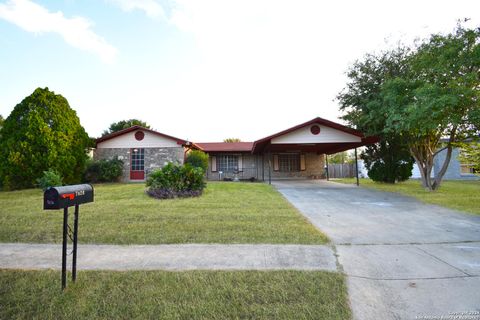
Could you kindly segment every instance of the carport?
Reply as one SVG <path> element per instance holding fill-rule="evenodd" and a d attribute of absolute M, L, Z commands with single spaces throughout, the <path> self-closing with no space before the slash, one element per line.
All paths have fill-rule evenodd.
<path fill-rule="evenodd" d="M 282 155 L 300 154 L 300 170 L 306 172 L 307 176 L 315 178 L 324 177 L 329 180 L 328 167 L 328 156 L 340 152 L 353 149 L 355 150 L 356 174 L 358 186 L 358 159 L 357 148 L 370 144 L 375 143 L 379 141 L 378 137 L 372 136 L 367 136 L 362 132 L 334 122 L 318 117 L 311 120 L 261 139 L 254 142 L 252 148 L 252 154 L 261 157 L 263 166 L 262 178 L 265 182 L 266 178 L 271 183 L 271 178 L 281 178 L 290 176 L 282 168 Z M 308 167 L 308 158 L 313 159 L 317 158 L 317 164 L 312 164 Z M 318 163 L 323 163 L 320 167 Z"/>

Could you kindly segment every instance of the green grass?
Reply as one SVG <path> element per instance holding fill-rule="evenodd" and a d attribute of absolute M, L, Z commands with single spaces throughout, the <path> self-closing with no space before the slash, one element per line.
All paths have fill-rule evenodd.
<path fill-rule="evenodd" d="M 59 271 L 22 271 L 0 270 L 0 319 L 248 319 L 351 319 L 343 274 L 313 271 L 236 271 L 232 272 L 218 271 L 200 271 L 178 272 L 155 271 L 115 272 L 89 271 L 79 273 L 76 284 L 69 284 L 65 293 L 60 292 Z"/>
<path fill-rule="evenodd" d="M 270 185 L 256 183 L 209 183 L 203 195 L 197 198 L 165 200 L 159 200 L 151 198 L 145 194 L 143 184 L 108 184 L 95 186 L 95 202 L 80 206 L 79 231 L 79 243 L 140 244 L 187 243 L 268 243 L 321 244 L 327 242 L 327 238 L 312 225 Z M 38 188 L 24 191 L 0 192 L 0 242 L 61 243 L 63 210 L 43 211 L 43 193 Z M 73 222 L 73 209 L 69 217 Z"/>
<path fill-rule="evenodd" d="M 434 204 L 458 210 L 480 215 L 480 181 L 442 181 L 440 188 L 434 192 L 426 191 L 421 185 L 421 181 L 417 180 L 408 180 L 404 182 L 393 184 L 380 183 L 367 179 L 360 179 L 360 185 L 369 188 L 377 189 L 382 191 L 395 192 L 414 197 L 426 203 Z M 356 179 L 333 179 L 332 181 L 344 183 L 355 183 Z"/>

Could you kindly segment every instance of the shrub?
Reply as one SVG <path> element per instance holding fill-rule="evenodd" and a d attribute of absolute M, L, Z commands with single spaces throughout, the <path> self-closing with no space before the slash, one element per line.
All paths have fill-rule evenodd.
<path fill-rule="evenodd" d="M 43 174 L 37 181 L 38 186 L 44 190 L 46 190 L 48 187 L 61 186 L 63 183 L 61 175 L 56 171 L 51 169 L 47 170 L 49 171 L 43 171 Z"/>
<path fill-rule="evenodd" d="M 193 167 L 197 167 L 202 168 L 204 172 L 207 172 L 208 166 L 208 155 L 202 151 L 198 150 L 192 150 L 189 154 L 188 152 L 187 158 L 185 162 L 193 166 Z"/>
<path fill-rule="evenodd" d="M 105 160 L 91 161 L 87 163 L 87 167 L 84 173 L 83 181 L 92 183 L 103 182 L 117 182 L 122 175 L 123 171 L 123 161 L 116 158 L 109 160 Z"/>
<path fill-rule="evenodd" d="M 188 163 L 182 166 L 170 163 L 161 169 L 153 171 L 149 176 L 147 180 L 147 194 L 153 197 L 161 199 L 198 196 L 202 194 L 203 189 L 205 188 L 204 173 L 202 168 L 193 166 Z"/>

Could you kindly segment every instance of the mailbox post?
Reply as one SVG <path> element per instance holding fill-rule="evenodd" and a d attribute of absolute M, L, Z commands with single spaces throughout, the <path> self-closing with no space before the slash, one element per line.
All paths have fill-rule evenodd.
<path fill-rule="evenodd" d="M 44 193 L 44 210 L 57 210 L 63 208 L 64 212 L 63 227 L 62 260 L 62 291 L 66 286 L 66 275 L 67 253 L 67 239 L 69 227 L 68 222 L 68 208 L 75 205 L 74 217 L 73 240 L 72 277 L 72 282 L 76 280 L 77 245 L 78 237 L 79 204 L 94 202 L 94 191 L 92 186 L 88 184 L 81 184 L 79 185 L 75 185 L 56 187 L 49 187 Z"/>

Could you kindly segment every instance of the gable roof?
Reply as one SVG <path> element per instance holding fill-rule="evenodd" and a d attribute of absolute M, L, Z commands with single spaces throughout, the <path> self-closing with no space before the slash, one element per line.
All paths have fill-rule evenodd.
<path fill-rule="evenodd" d="M 195 146 L 199 147 L 202 151 L 207 152 L 251 152 L 252 150 L 253 142 L 235 142 L 231 143 L 221 142 L 215 142 L 211 143 L 195 143 Z"/>
<path fill-rule="evenodd" d="M 271 140 L 275 138 L 289 133 L 309 125 L 315 124 L 319 124 L 353 135 L 363 138 L 365 137 L 362 132 L 348 127 L 325 119 L 318 117 L 316 118 L 274 134 L 261 139 L 255 141 L 252 148 L 252 152 L 258 151 L 267 145 Z"/>
<path fill-rule="evenodd" d="M 173 140 L 177 142 L 177 144 L 182 145 L 187 144 L 187 141 L 182 139 L 167 135 L 151 129 L 145 128 L 141 126 L 136 125 L 131 127 L 130 127 L 110 134 L 100 138 L 96 139 L 96 144 L 112 139 L 121 135 L 123 135 L 133 131 L 140 130 L 144 131 L 166 138 Z"/>

